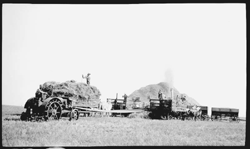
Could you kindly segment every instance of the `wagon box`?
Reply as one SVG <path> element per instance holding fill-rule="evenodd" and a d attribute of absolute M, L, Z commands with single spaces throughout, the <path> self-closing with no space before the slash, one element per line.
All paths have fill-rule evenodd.
<path fill-rule="evenodd" d="M 230 112 L 233 112 L 238 113 L 239 111 L 239 109 L 230 109 Z"/>
<path fill-rule="evenodd" d="M 218 108 L 212 108 L 211 111 L 218 111 L 219 113 L 220 109 Z"/>
<path fill-rule="evenodd" d="M 219 120 L 217 119 L 221 120 L 223 118 L 229 118 L 229 120 L 235 120 L 233 121 L 237 120 L 236 121 L 238 120 L 239 109 L 227 108 L 216 108 L 212 107 L 211 113 L 211 117 L 216 120 L 216 119 Z"/>
<path fill-rule="evenodd" d="M 220 108 L 220 110 L 219 108 L 220 112 L 230 112 L 230 109 L 228 108 Z"/>
<path fill-rule="evenodd" d="M 200 110 L 208 110 L 208 107 L 206 106 L 198 106 L 202 109 Z"/>
<path fill-rule="evenodd" d="M 212 111 L 223 112 L 239 112 L 239 109 L 225 108 L 212 108 Z"/>

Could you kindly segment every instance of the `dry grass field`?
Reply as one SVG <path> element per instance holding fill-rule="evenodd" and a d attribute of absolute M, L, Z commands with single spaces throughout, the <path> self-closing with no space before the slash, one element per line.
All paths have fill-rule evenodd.
<path fill-rule="evenodd" d="M 38 122 L 26 122 L 18 120 L 19 116 L 13 114 L 13 112 L 8 113 L 5 106 L 1 109 L 6 112 L 2 112 L 2 145 L 6 147 L 16 147 L 39 146 L 117 146 L 193 146 L 245 146 L 246 128 L 246 123 L 244 122 L 237 123 L 233 122 L 196 121 L 165 120 L 156 120 L 137 118 L 105 117 L 80 117 L 80 119 L 76 121 L 69 121 L 65 118 L 58 120 L 60 121 Z"/>

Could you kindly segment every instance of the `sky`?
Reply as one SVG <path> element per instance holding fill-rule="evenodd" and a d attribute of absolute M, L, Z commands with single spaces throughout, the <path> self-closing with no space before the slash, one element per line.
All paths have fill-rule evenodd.
<path fill-rule="evenodd" d="M 171 80 L 172 84 L 180 93 L 184 93 L 193 98 L 202 105 L 212 107 L 236 108 L 240 110 L 239 116 L 246 116 L 246 4 L 230 4 L 225 3 L 221 4 L 115 4 L 111 5 L 69 4 L 2 4 L 2 105 L 24 105 L 27 99 L 35 96 L 35 92 L 42 83 L 49 81 L 62 82 L 72 80 L 79 82 L 86 82 L 81 76 L 91 72 L 91 85 L 96 86 L 101 92 L 101 99 L 115 98 L 117 92 L 120 99 L 124 93 L 129 95 L 134 91 L 145 86 Z"/>

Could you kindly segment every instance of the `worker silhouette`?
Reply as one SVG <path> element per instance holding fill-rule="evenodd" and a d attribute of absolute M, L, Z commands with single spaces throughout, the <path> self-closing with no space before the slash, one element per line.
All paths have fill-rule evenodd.
<path fill-rule="evenodd" d="M 159 89 L 158 95 L 158 99 L 161 100 L 163 99 L 162 91 L 160 90 Z"/>
<path fill-rule="evenodd" d="M 89 72 L 85 78 L 83 74 L 82 77 L 84 79 L 86 79 L 86 82 L 89 86 L 90 84 L 90 74 Z"/>
<path fill-rule="evenodd" d="M 128 102 L 127 101 L 127 97 L 129 97 L 125 94 L 121 97 L 124 97 L 124 103 Z"/>

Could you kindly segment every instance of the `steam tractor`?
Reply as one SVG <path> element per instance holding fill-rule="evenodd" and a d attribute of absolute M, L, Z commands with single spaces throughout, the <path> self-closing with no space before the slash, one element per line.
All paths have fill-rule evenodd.
<path fill-rule="evenodd" d="M 39 89 L 38 90 L 35 97 L 28 99 L 24 106 L 24 108 L 27 110 L 21 114 L 21 120 L 25 120 L 29 121 L 36 120 L 46 120 L 44 121 L 51 120 L 58 120 L 63 116 L 67 116 L 71 121 L 72 119 L 76 120 L 79 118 L 79 114 L 78 110 L 73 108 L 74 103 L 75 103 L 74 99 L 65 96 L 57 97 L 49 95 L 47 92 L 44 92 Z"/>

